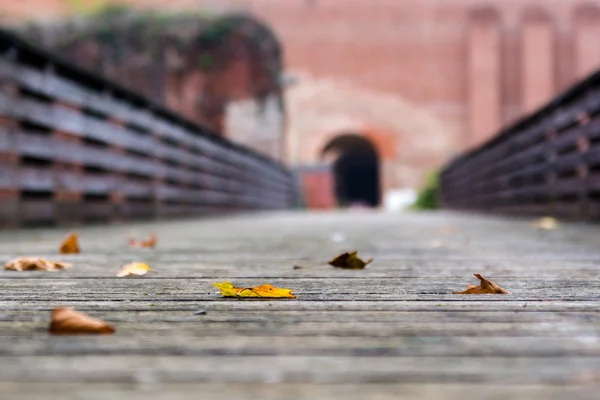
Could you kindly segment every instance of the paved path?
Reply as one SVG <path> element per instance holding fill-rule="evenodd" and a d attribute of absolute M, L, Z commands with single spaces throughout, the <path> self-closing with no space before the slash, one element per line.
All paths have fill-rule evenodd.
<path fill-rule="evenodd" d="M 17 256 L 32 255 L 73 262 L 74 268 L 60 273 L 0 271 L 0 399 L 30 398 L 91 399 L 205 398 L 257 399 L 335 398 L 354 399 L 442 398 L 513 399 L 595 399 L 600 385 L 600 227 L 568 224 L 555 231 L 535 231 L 529 222 L 449 214 L 377 214 L 359 211 L 334 214 L 285 214 L 182 221 L 80 229 L 82 255 L 58 256 L 55 249 L 68 230 L 28 230 L 0 233 L 0 262 Z M 49 337 L 46 332 L 51 308 L 66 304 L 115 324 L 117 335 L 100 337 Z M 266 283 L 294 289 L 297 300 L 247 301 L 222 299 L 210 283 L 225 280 L 244 286 Z M 354 249 L 376 260 L 363 271 L 337 270 L 325 264 L 336 253 Z M 476 283 L 473 273 L 480 273 L 514 294 L 504 296 L 459 296 L 451 293 Z M 156 273 L 133 279 L 114 277 L 121 264 L 136 260 L 147 261 Z M 155 230 L 160 240 L 157 250 L 137 250 L 126 247 L 129 233 L 144 235 Z M 207 311 L 206 315 L 194 315 L 199 308 Z"/>

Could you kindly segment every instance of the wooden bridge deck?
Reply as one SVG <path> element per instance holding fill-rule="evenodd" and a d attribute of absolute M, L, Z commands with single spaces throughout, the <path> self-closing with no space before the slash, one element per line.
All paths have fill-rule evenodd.
<path fill-rule="evenodd" d="M 402 396 L 420 398 L 535 399 L 596 398 L 600 376 L 600 226 L 566 225 L 555 231 L 535 231 L 529 222 L 441 213 L 398 215 L 363 212 L 329 214 L 275 214 L 217 219 L 191 220 L 80 229 L 82 255 L 58 256 L 56 248 L 67 231 L 63 229 L 0 231 L 0 262 L 26 254 L 73 262 L 74 268 L 60 273 L 0 271 L 0 398 L 122 399 L 175 398 L 295 399 L 299 398 L 396 399 Z M 97 337 L 50 337 L 46 332 L 51 308 L 65 304 L 115 324 L 117 335 Z M 294 289 L 297 299 L 278 301 L 223 300 L 210 283 L 226 280 L 245 286 L 267 283 Z M 354 249 L 376 260 L 363 271 L 337 270 L 325 264 L 336 253 Z M 479 273 L 511 291 L 511 295 L 459 296 L 451 293 L 477 281 L 472 274 Z M 137 278 L 115 278 L 121 264 L 136 260 L 147 261 L 156 273 Z M 155 230 L 160 240 L 156 250 L 137 250 L 126 247 L 129 233 L 144 235 Z M 206 310 L 206 315 L 195 315 L 198 309 Z"/>

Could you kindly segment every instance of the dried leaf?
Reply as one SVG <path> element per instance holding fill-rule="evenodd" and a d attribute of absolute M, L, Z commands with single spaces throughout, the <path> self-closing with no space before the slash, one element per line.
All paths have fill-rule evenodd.
<path fill-rule="evenodd" d="M 139 262 L 133 262 L 122 267 L 121 271 L 118 272 L 116 276 L 119 277 L 123 277 L 131 275 L 140 275 L 138 276 L 144 275 L 151 271 L 150 267 L 147 264 Z"/>
<path fill-rule="evenodd" d="M 49 327 L 49 333 L 56 335 L 94 334 L 114 334 L 116 329 L 102 320 L 90 317 L 69 307 L 61 307 L 53 310 L 51 323 Z"/>
<path fill-rule="evenodd" d="M 357 251 L 350 253 L 346 252 L 334 258 L 329 264 L 330 265 L 337 268 L 350 269 L 364 269 L 366 265 L 370 264 L 373 260 L 373 258 L 366 261 L 364 261 L 357 256 Z"/>
<path fill-rule="evenodd" d="M 457 233 L 459 230 L 454 226 L 449 225 L 445 226 L 441 226 L 436 229 L 436 232 L 439 234 L 449 235 L 452 234 Z"/>
<path fill-rule="evenodd" d="M 453 292 L 453 294 L 511 294 L 510 292 L 504 289 L 492 282 L 486 279 L 479 274 L 474 274 L 480 281 L 480 286 L 467 285 L 467 290 L 463 292 Z"/>
<path fill-rule="evenodd" d="M 444 242 L 439 239 L 435 239 L 430 243 L 430 247 L 435 248 L 440 248 L 444 247 Z"/>
<path fill-rule="evenodd" d="M 541 230 L 553 230 L 558 228 L 559 227 L 559 223 L 558 222 L 555 218 L 551 217 L 544 217 L 534 221 L 534 227 Z"/>
<path fill-rule="evenodd" d="M 47 260 L 39 258 L 18 258 L 5 263 L 5 270 L 22 271 L 36 270 L 41 271 L 56 271 L 70 268 L 71 264 L 52 261 Z"/>
<path fill-rule="evenodd" d="M 138 240 L 134 238 L 130 238 L 129 243 L 130 246 L 136 248 L 155 248 L 157 243 L 157 238 L 156 236 L 153 232 L 148 240 Z"/>
<path fill-rule="evenodd" d="M 78 236 L 76 233 L 72 233 L 67 237 L 61 245 L 60 249 L 59 250 L 61 254 L 71 254 L 80 253 L 80 249 L 78 243 Z"/>
<path fill-rule="evenodd" d="M 223 297 L 235 297 L 254 298 L 258 297 L 267 298 L 295 298 L 291 289 L 281 288 L 276 288 L 271 285 L 267 284 L 252 288 L 238 288 L 229 282 L 224 282 L 220 283 L 213 283 L 213 286 L 218 287 Z"/>

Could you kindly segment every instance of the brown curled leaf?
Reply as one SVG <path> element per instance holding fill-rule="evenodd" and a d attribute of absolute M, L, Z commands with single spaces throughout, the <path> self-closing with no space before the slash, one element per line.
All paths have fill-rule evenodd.
<path fill-rule="evenodd" d="M 22 271 L 55 271 L 67 269 L 71 267 L 71 264 L 52 261 L 47 260 L 40 258 L 18 258 L 5 263 L 5 270 Z"/>
<path fill-rule="evenodd" d="M 157 244 L 157 237 L 153 232 L 148 240 L 138 240 L 134 238 L 130 238 L 129 243 L 130 247 L 137 248 L 155 248 Z"/>
<path fill-rule="evenodd" d="M 510 292 L 504 289 L 492 282 L 486 279 L 479 274 L 474 274 L 480 281 L 480 286 L 467 285 L 467 290 L 462 292 L 453 292 L 453 294 L 511 294 Z"/>
<path fill-rule="evenodd" d="M 80 250 L 78 242 L 78 234 L 76 233 L 71 233 L 63 242 L 60 247 L 59 252 L 62 254 L 73 254 L 80 253 Z"/>
<path fill-rule="evenodd" d="M 350 253 L 346 252 L 334 258 L 334 259 L 328 263 L 335 268 L 350 269 L 363 269 L 374 260 L 372 258 L 366 261 L 364 261 L 357 256 L 357 251 L 355 251 Z"/>
<path fill-rule="evenodd" d="M 53 310 L 52 315 L 52 319 L 49 328 L 49 333 L 55 335 L 67 335 L 90 334 L 112 334 L 116 331 L 114 327 L 99 319 L 88 316 L 69 307 L 60 307 Z"/>

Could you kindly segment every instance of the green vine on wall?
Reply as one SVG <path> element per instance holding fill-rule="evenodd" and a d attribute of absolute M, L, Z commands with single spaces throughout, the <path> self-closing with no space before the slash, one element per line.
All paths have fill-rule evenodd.
<path fill-rule="evenodd" d="M 438 171 L 434 171 L 429 173 L 426 179 L 425 183 L 419 192 L 416 200 L 414 204 L 411 208 L 414 210 L 433 210 L 438 209 L 439 205 L 439 175 Z"/>
<path fill-rule="evenodd" d="M 152 58 L 160 57 L 164 43 L 178 44 L 177 46 L 184 54 L 190 42 L 195 42 L 198 50 L 196 62 L 196 67 L 206 70 L 218 68 L 224 62 L 222 49 L 228 45 L 228 40 L 237 27 L 237 23 L 209 14 L 203 9 L 175 13 L 148 9 L 142 10 L 131 7 L 117 0 L 64 0 L 67 4 L 70 12 L 78 18 L 66 21 L 62 29 L 53 32 L 52 47 L 59 51 L 69 51 L 84 42 L 95 41 L 104 46 L 108 52 L 105 56 L 111 53 L 119 62 L 127 57 L 127 49 L 146 52 Z M 187 38 L 179 31 L 188 31 L 196 29 L 195 35 Z M 22 30 L 32 33 L 36 32 L 35 25 Z M 34 34 L 38 39 L 42 39 L 39 34 Z"/>
<path fill-rule="evenodd" d="M 198 61 L 199 63 L 199 67 L 204 70 L 209 70 L 215 67 L 215 63 L 214 59 L 212 55 L 207 53 L 202 53 L 204 54 L 201 54 Z"/>
<path fill-rule="evenodd" d="M 59 22 L 46 23 L 35 23 L 30 26 L 21 25 L 17 33 L 24 33 L 26 37 L 42 43 L 68 59 L 85 62 L 86 66 L 105 74 L 117 74 L 112 77 L 118 80 L 122 77 L 114 71 L 127 71 L 157 68 L 169 68 L 173 65 L 185 71 L 190 71 L 195 68 L 207 71 L 215 71 L 226 66 L 239 50 L 237 46 L 251 46 L 251 51 L 260 53 L 261 49 L 256 43 L 256 37 L 248 37 L 248 33 L 237 31 L 245 17 L 234 15 L 216 15 L 200 8 L 183 12 L 167 12 L 160 10 L 140 9 L 131 7 L 116 0 L 62 0 L 68 3 L 73 17 Z M 254 94 L 260 105 L 259 112 L 263 112 L 269 90 L 264 94 L 259 92 L 258 87 Z M 88 56 L 88 49 L 98 49 L 101 57 Z M 250 35 L 257 35 L 251 30 Z"/>

